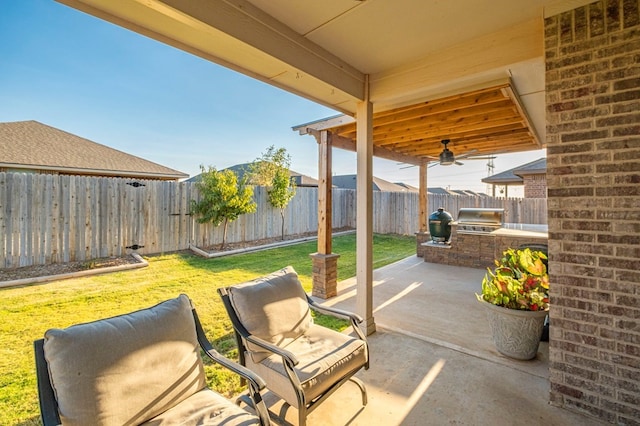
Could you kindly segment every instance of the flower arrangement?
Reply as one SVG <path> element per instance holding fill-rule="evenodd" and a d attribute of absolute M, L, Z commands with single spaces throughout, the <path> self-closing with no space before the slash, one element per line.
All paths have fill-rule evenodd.
<path fill-rule="evenodd" d="M 547 257 L 542 251 L 533 251 L 528 248 L 523 249 L 509 249 L 504 251 L 501 259 L 495 261 L 496 267 L 493 271 L 489 268 L 482 282 L 482 295 L 476 294 L 478 300 L 511 309 L 534 311 L 548 310 L 549 304 L 549 281 L 546 267 L 543 261 Z"/>

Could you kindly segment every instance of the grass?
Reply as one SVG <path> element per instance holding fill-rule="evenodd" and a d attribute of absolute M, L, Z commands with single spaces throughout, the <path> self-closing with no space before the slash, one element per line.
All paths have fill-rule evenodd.
<path fill-rule="evenodd" d="M 316 242 L 273 249 L 267 251 L 210 259 L 205 259 L 186 253 L 178 253 L 148 257 L 149 267 L 141 269 L 60 281 L 42 285 L 0 289 L 0 410 L 0 425 L 33 425 L 40 424 L 32 344 L 34 340 L 41 338 L 48 328 L 63 328 L 73 324 L 112 316 L 151 306 L 182 293 L 188 294 L 197 309 L 205 331 L 218 351 L 233 359 L 237 359 L 237 352 L 231 326 L 216 290 L 219 287 L 241 282 L 269 273 L 290 264 L 297 270 L 305 290 L 310 291 L 312 266 L 309 254 L 316 251 Z M 415 254 L 415 241 L 413 237 L 374 235 L 374 269 Z M 356 275 L 355 234 L 336 237 L 333 242 L 333 252 L 341 255 L 338 264 L 338 281 Z M 216 366 L 207 365 L 206 369 L 209 385 L 228 395 L 240 391 L 238 378 Z M 332 328 L 342 328 L 345 323 L 330 317 L 318 317 L 316 321 Z"/>

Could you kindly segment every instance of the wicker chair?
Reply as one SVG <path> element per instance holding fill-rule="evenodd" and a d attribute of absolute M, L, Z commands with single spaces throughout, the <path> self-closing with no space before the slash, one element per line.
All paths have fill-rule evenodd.
<path fill-rule="evenodd" d="M 76 424 L 106 425 L 119 424 L 146 424 L 269 425 L 268 413 L 260 394 L 265 382 L 252 372 L 222 356 L 214 350 L 204 334 L 196 313 L 185 294 L 152 307 L 128 314 L 69 327 L 65 329 L 49 329 L 44 338 L 34 342 L 39 399 L 43 425 Z M 212 360 L 236 373 L 249 382 L 249 393 L 237 401 L 238 405 L 206 387 L 204 370 L 200 349 Z M 239 407 L 240 401 L 249 402 L 253 408 L 253 414 Z"/>
<path fill-rule="evenodd" d="M 363 406 L 367 403 L 366 390 L 363 383 L 353 376 L 363 367 L 367 370 L 369 361 L 367 340 L 357 325 L 362 320 L 354 314 L 318 305 L 306 295 L 296 273 L 291 266 L 253 281 L 224 288 L 218 290 L 232 322 L 238 343 L 240 363 L 265 379 L 267 388 L 285 401 L 279 417 L 283 420 L 290 405 L 298 410 L 298 424 L 304 425 L 308 414 L 343 384 L 347 381 L 355 382 L 361 390 Z M 356 337 L 338 332 L 313 324 L 309 308 L 350 320 Z"/>

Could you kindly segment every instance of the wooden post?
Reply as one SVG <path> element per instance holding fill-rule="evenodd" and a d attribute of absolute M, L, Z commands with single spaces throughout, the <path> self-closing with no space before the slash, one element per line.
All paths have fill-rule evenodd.
<path fill-rule="evenodd" d="M 319 158 L 318 201 L 318 253 L 325 254 L 331 254 L 332 250 L 332 152 L 330 134 L 325 130 L 320 132 L 319 143 Z"/>
<path fill-rule="evenodd" d="M 368 75 L 365 82 L 365 100 L 357 105 L 356 139 L 357 159 L 357 188 L 356 193 L 357 203 L 356 247 L 357 287 L 356 312 L 364 318 L 363 327 L 366 335 L 370 335 L 376 331 L 373 315 L 372 281 L 373 269 L 372 255 L 373 237 L 373 203 L 372 182 L 373 130 L 373 109 L 369 97 Z"/>
<path fill-rule="evenodd" d="M 427 161 L 420 163 L 419 170 L 419 232 L 428 232 L 428 199 L 427 176 Z"/>
<path fill-rule="evenodd" d="M 416 234 L 416 253 L 418 257 L 424 257 L 424 248 L 422 244 L 430 240 L 430 236 L 428 226 L 428 218 L 429 214 L 428 205 L 427 169 L 427 162 L 425 161 L 420 163 L 419 170 L 419 230 Z"/>
<path fill-rule="evenodd" d="M 318 235 L 317 252 L 310 255 L 312 259 L 312 278 L 313 282 L 312 295 L 325 299 L 337 296 L 337 263 L 339 255 L 332 253 L 332 174 L 331 170 L 332 158 L 331 135 L 326 131 L 322 131 L 316 137 L 319 147 L 318 209 Z"/>

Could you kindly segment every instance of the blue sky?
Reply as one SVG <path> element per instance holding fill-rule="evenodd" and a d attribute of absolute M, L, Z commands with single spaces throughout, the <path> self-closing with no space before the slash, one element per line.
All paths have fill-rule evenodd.
<path fill-rule="evenodd" d="M 291 130 L 292 126 L 335 115 L 335 111 L 75 10 L 50 0 L 4 1 L 0 17 L 0 122 L 35 120 L 91 140 L 193 175 L 198 173 L 201 164 L 222 168 L 254 160 L 271 145 L 285 147 L 292 157 L 292 169 L 315 177 L 317 173 L 317 145 L 312 137 L 299 135 Z M 429 185 L 485 191 L 487 187 L 479 181 L 487 175 L 485 161 L 468 161 L 464 166 L 434 167 L 429 170 Z M 392 161 L 374 160 L 374 175 L 392 181 L 401 181 L 417 185 L 417 168 L 405 168 Z M 543 157 L 542 151 L 498 157 L 495 161 L 495 173 Z M 335 174 L 355 173 L 356 165 L 355 154 L 335 149 L 333 168 Z"/>

